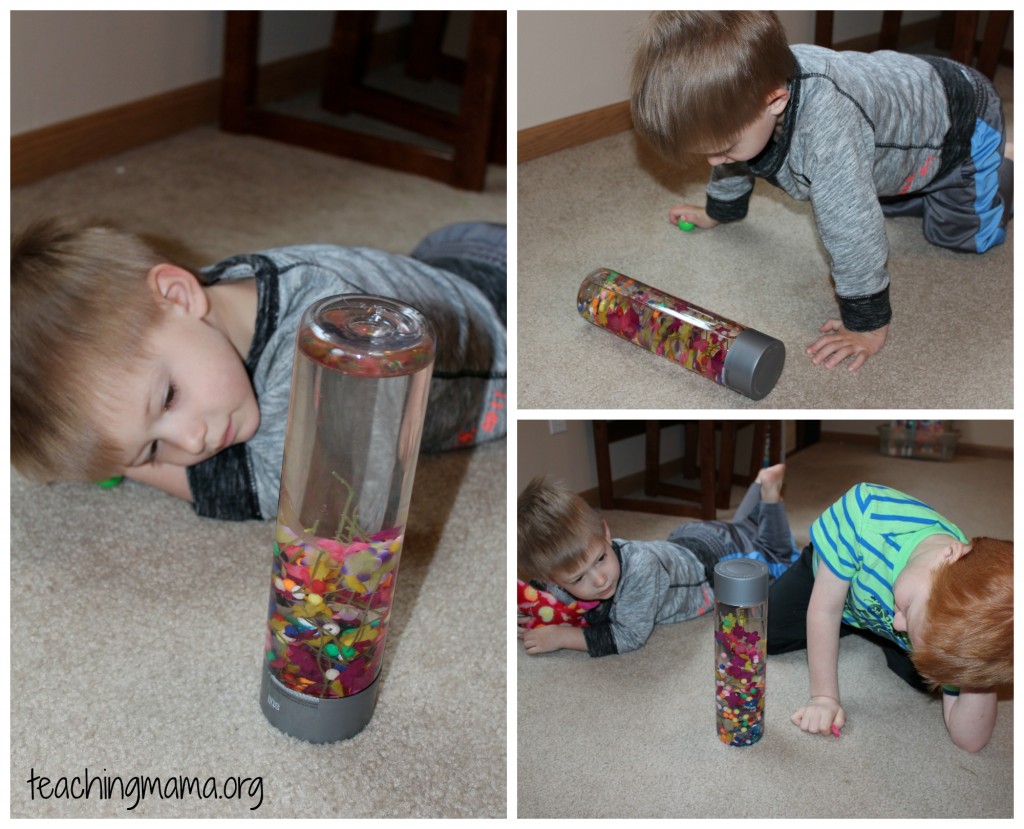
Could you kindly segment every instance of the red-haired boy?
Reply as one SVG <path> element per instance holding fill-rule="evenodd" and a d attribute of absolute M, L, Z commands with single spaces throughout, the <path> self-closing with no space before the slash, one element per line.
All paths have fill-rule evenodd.
<path fill-rule="evenodd" d="M 838 648 L 844 625 L 871 632 L 883 647 L 889 667 L 912 686 L 925 692 L 942 686 L 944 722 L 956 746 L 973 753 L 984 747 L 991 736 L 997 715 L 997 686 L 1013 681 L 1013 544 L 983 537 L 970 542 L 958 527 L 923 502 L 886 486 L 864 483 L 854 486 L 815 521 L 811 528 L 811 546 L 771 588 L 768 643 L 769 654 L 808 648 L 811 700 L 790 718 L 805 732 L 833 734 L 846 723 L 838 685 Z"/>

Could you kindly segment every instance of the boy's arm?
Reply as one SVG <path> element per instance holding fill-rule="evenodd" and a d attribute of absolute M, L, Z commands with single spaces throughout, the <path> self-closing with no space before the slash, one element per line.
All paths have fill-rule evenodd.
<path fill-rule="evenodd" d="M 803 730 L 815 733 L 830 733 L 832 725 L 841 728 L 845 722 L 845 714 L 840 703 L 838 674 L 839 631 L 849 584 L 833 573 L 824 562 L 818 568 L 807 612 L 807 643 L 811 701 L 792 716 L 791 720 Z"/>
<path fill-rule="evenodd" d="M 706 190 L 706 215 L 715 222 L 728 222 L 740 220 L 746 217 L 751 192 L 754 185 L 754 178 L 746 162 L 734 162 L 713 166 Z"/>
<path fill-rule="evenodd" d="M 982 690 L 976 691 L 961 689 L 959 695 L 943 692 L 943 716 L 948 731 L 953 741 L 960 748 L 971 753 L 979 751 L 987 744 L 993 732 L 997 713 L 997 693 L 993 690 Z"/>
<path fill-rule="evenodd" d="M 147 484 L 184 500 L 191 502 L 193 498 L 188 482 L 185 467 L 168 464 L 149 463 L 142 466 L 128 468 L 124 470 L 124 474 L 131 479 Z"/>

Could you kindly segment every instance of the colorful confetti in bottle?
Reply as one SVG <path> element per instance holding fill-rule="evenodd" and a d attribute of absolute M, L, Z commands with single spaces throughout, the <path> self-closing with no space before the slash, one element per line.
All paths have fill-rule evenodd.
<path fill-rule="evenodd" d="M 303 315 L 297 338 L 273 557 L 261 704 L 268 720 L 291 735 L 316 743 L 351 737 L 366 725 L 372 715 L 395 590 L 413 479 L 433 365 L 434 341 L 430 325 L 417 311 L 391 299 L 344 295 L 315 302 Z"/>
<path fill-rule="evenodd" d="M 751 746 L 763 737 L 764 701 L 766 671 L 768 568 L 763 562 L 750 559 L 726 559 L 715 566 L 715 693 L 717 734 L 722 743 L 733 746 Z"/>
<path fill-rule="evenodd" d="M 585 278 L 579 289 L 577 300 L 578 311 L 588 321 L 640 347 L 659 355 L 711 380 L 755 399 L 760 399 L 770 392 L 781 374 L 785 357 L 785 347 L 781 341 L 725 318 L 610 269 L 600 268 Z"/>

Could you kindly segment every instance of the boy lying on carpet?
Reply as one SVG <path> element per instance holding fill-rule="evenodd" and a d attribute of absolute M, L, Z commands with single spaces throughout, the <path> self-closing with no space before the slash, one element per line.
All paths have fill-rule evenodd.
<path fill-rule="evenodd" d="M 916 690 L 927 691 L 943 687 L 943 719 L 956 746 L 977 752 L 989 741 L 998 712 L 995 686 L 1013 682 L 1013 544 L 984 537 L 969 542 L 960 529 L 926 504 L 888 487 L 863 483 L 852 488 L 811 525 L 811 542 L 796 563 L 772 585 L 769 601 L 768 653 L 782 653 L 807 647 L 811 700 L 790 718 L 805 732 L 835 734 L 846 722 L 838 684 L 839 637 L 852 631 L 846 625 L 867 631 L 883 646 L 889 667 Z"/>
<path fill-rule="evenodd" d="M 308 245 L 234 256 L 198 273 L 171 263 L 137 236 L 102 227 L 76 227 L 45 221 L 32 226 L 13 242 L 11 277 L 11 458 L 19 472 L 37 480 L 97 480 L 123 474 L 193 502 L 197 514 L 224 519 L 273 518 L 276 514 L 298 319 L 314 300 L 338 294 L 355 293 L 396 297 L 421 311 L 434 326 L 438 344 L 422 441 L 424 451 L 439 451 L 503 437 L 506 429 L 506 227 L 501 225 L 465 222 L 429 234 L 408 257 L 366 248 Z"/>
<path fill-rule="evenodd" d="M 705 206 L 682 204 L 669 210 L 673 225 L 681 220 L 704 229 L 745 218 L 755 176 L 766 180 L 800 201 L 810 200 L 820 240 L 830 256 L 840 316 L 820 326 L 821 336 L 806 349 L 813 362 L 832 368 L 848 358 L 854 371 L 884 345 L 891 316 L 885 216 L 923 216 L 924 237 L 933 244 L 954 250 L 981 253 L 1003 242 L 1012 211 L 1012 148 L 1006 144 L 1001 101 L 990 81 L 977 71 L 945 58 L 912 56 L 883 51 L 867 54 L 788 44 L 785 30 L 774 12 L 670 11 L 653 14 L 633 60 L 632 113 L 635 129 L 671 162 L 705 159 L 712 167 Z"/>
<path fill-rule="evenodd" d="M 797 556 L 781 496 L 785 467 L 779 465 L 761 470 L 731 521 L 693 521 L 674 528 L 666 541 L 629 541 L 613 538 L 605 521 L 579 496 L 543 478 L 533 479 L 518 498 L 518 568 L 520 579 L 567 606 L 569 612 L 559 624 L 538 624 L 533 614 L 536 602 L 520 602 L 519 634 L 529 655 L 564 649 L 587 651 L 592 657 L 631 651 L 644 646 L 655 624 L 678 622 L 698 617 L 714 607 L 713 570 L 717 561 L 742 554 L 767 561 L 772 579 L 777 578 Z M 545 603 L 536 614 L 543 620 Z"/>

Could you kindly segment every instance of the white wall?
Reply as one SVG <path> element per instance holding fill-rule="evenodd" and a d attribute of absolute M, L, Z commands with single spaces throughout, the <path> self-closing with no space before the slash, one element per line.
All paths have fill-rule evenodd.
<path fill-rule="evenodd" d="M 566 431 L 552 435 L 548 420 L 519 420 L 518 425 L 518 485 L 520 490 L 533 477 L 547 474 L 556 478 L 577 492 L 595 488 L 597 484 L 596 458 L 590 420 L 568 420 Z M 614 477 L 618 479 L 643 470 L 645 462 L 645 436 L 639 436 L 610 443 L 610 453 Z M 661 440 L 661 458 L 663 462 L 681 457 L 684 446 L 682 425 L 663 429 Z"/>
<path fill-rule="evenodd" d="M 11 64 L 11 134 L 15 135 L 220 77 L 221 71 L 224 23 L 224 11 L 13 11 L 10 16 Z M 334 17 L 333 11 L 267 11 L 261 17 L 261 63 L 323 49 L 328 45 Z M 409 18 L 406 12 L 383 12 L 378 17 L 377 30 L 393 28 Z"/>
<path fill-rule="evenodd" d="M 523 129 L 627 100 L 631 56 L 638 31 L 649 11 L 597 11 L 522 11 L 517 14 L 518 36 L 518 102 L 517 129 Z M 882 11 L 838 11 L 834 23 L 834 42 L 878 32 Z M 791 42 L 813 42 L 814 11 L 778 11 Z M 939 12 L 904 12 L 902 22 L 906 24 L 934 16 Z"/>

